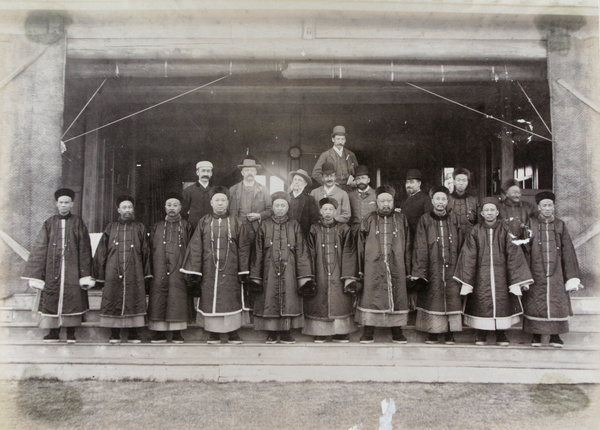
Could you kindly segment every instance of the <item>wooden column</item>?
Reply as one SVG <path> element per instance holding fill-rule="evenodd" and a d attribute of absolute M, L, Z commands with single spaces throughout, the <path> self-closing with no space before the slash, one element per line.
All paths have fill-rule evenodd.
<path fill-rule="evenodd" d="M 571 16 L 567 17 L 541 17 L 537 22 L 539 30 L 546 35 L 548 43 L 548 75 L 550 91 L 553 140 L 554 182 L 557 215 L 567 223 L 571 235 L 579 245 L 576 249 L 582 271 L 584 285 L 598 291 L 597 283 L 600 278 L 600 267 L 597 262 L 597 252 L 600 247 L 600 235 L 585 236 L 597 225 L 600 206 L 598 183 L 600 156 L 598 141 L 600 134 L 600 92 L 598 24 L 597 18 Z"/>
<path fill-rule="evenodd" d="M 84 173 L 82 199 L 82 217 L 86 222 L 90 232 L 103 232 L 103 219 L 104 197 L 105 147 L 104 142 L 99 139 L 98 132 L 93 132 L 81 138 L 85 147 L 84 152 Z M 92 106 L 86 115 L 86 129 L 91 130 L 98 126 L 98 110 Z"/>

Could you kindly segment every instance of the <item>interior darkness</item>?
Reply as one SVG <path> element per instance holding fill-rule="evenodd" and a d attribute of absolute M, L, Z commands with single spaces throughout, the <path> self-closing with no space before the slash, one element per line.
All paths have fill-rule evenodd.
<path fill-rule="evenodd" d="M 402 198 L 407 168 L 419 168 L 423 173 L 423 189 L 442 183 L 444 167 L 466 167 L 473 172 L 472 186 L 482 195 L 497 192 L 499 183 L 498 172 L 502 164 L 501 143 L 508 138 L 514 148 L 514 167 L 534 165 L 539 172 L 539 188 L 552 189 L 552 143 L 506 127 L 496 121 L 401 83 L 330 80 L 286 80 L 276 73 L 263 73 L 253 75 L 235 76 L 100 130 L 96 133 L 67 142 L 63 183 L 82 188 L 92 169 L 100 169 L 98 195 L 83 195 L 83 199 L 97 198 L 102 201 L 104 215 L 90 226 L 90 231 L 101 231 L 106 223 L 115 219 L 114 196 L 125 192 L 134 194 L 137 200 L 136 217 L 149 225 L 164 217 L 164 199 L 172 191 L 181 192 L 183 182 L 195 182 L 195 163 L 206 158 L 215 165 L 212 183 L 229 186 L 242 179 L 236 166 L 247 156 L 258 160 L 264 167 L 261 174 L 278 176 L 285 180 L 289 171 L 302 167 L 310 173 L 319 154 L 331 146 L 330 132 L 335 125 L 345 125 L 347 132 L 347 148 L 355 152 L 360 163 L 367 165 L 372 173 L 372 184 L 376 185 L 376 173 L 379 169 L 382 183 L 394 185 Z M 129 79 L 109 78 L 64 140 L 118 119 L 209 82 L 215 78 L 143 78 Z M 517 82 L 470 82 L 436 83 L 420 82 L 419 86 L 523 128 L 531 127 L 535 133 L 550 136 Z M 70 124 L 102 82 L 99 78 L 84 79 L 67 77 L 64 125 Z M 548 82 L 544 79 L 520 83 L 546 122 L 550 125 Z M 302 155 L 297 161 L 289 158 L 288 151 L 291 146 L 301 147 Z M 88 143 L 96 135 L 100 144 L 96 148 Z M 98 150 L 102 152 L 94 159 L 89 152 Z"/>

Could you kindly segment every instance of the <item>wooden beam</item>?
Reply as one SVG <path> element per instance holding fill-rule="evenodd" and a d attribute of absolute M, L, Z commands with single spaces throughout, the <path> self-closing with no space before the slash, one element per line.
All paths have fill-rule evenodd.
<path fill-rule="evenodd" d="M 191 60 L 248 60 L 261 59 L 284 60 L 350 60 L 354 59 L 369 60 L 454 60 L 459 59 L 464 61 L 525 60 L 542 60 L 546 58 L 546 48 L 540 44 L 538 40 L 469 40 L 353 39 L 195 39 L 109 39 L 69 39 L 67 54 L 69 58 L 126 60 L 141 60 L 145 59 L 164 60 L 186 59 Z"/>

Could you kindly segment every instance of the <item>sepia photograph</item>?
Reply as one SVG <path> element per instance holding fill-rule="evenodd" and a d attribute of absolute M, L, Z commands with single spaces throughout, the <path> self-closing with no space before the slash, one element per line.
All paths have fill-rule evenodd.
<path fill-rule="evenodd" d="M 600 179 L 600 6 L 597 0 L 30 0 L 0 0 L 0 281 L 0 428 L 15 429 L 482 429 L 594 429 L 600 417 Z"/>

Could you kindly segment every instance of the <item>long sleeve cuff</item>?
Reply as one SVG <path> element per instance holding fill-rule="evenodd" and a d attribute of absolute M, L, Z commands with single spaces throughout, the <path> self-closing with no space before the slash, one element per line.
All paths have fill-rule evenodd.
<path fill-rule="evenodd" d="M 242 271 L 237 273 L 239 274 L 237 275 L 245 275 L 249 274 L 249 271 Z"/>
<path fill-rule="evenodd" d="M 186 274 L 202 276 L 202 273 L 200 272 L 193 271 L 182 269 L 184 268 L 180 268 L 180 272 Z"/>
<path fill-rule="evenodd" d="M 80 277 L 79 284 L 80 286 L 87 290 L 95 286 L 96 282 L 96 281 L 93 277 L 89 276 L 81 278 Z"/>
<path fill-rule="evenodd" d="M 33 288 L 34 289 L 40 290 L 40 291 L 44 289 L 45 283 L 45 282 L 39 279 L 29 278 L 22 278 L 28 280 L 29 287 Z"/>
<path fill-rule="evenodd" d="M 509 288 L 509 292 L 516 296 L 522 296 L 521 287 L 519 284 L 514 284 L 516 285 L 511 285 Z"/>
<path fill-rule="evenodd" d="M 565 287 L 566 291 L 576 291 L 583 287 L 580 282 L 580 278 L 571 278 L 566 282 Z"/>
<path fill-rule="evenodd" d="M 473 286 L 470 285 L 465 283 L 462 283 L 462 286 L 460 291 L 460 295 L 467 295 L 473 292 Z"/>

